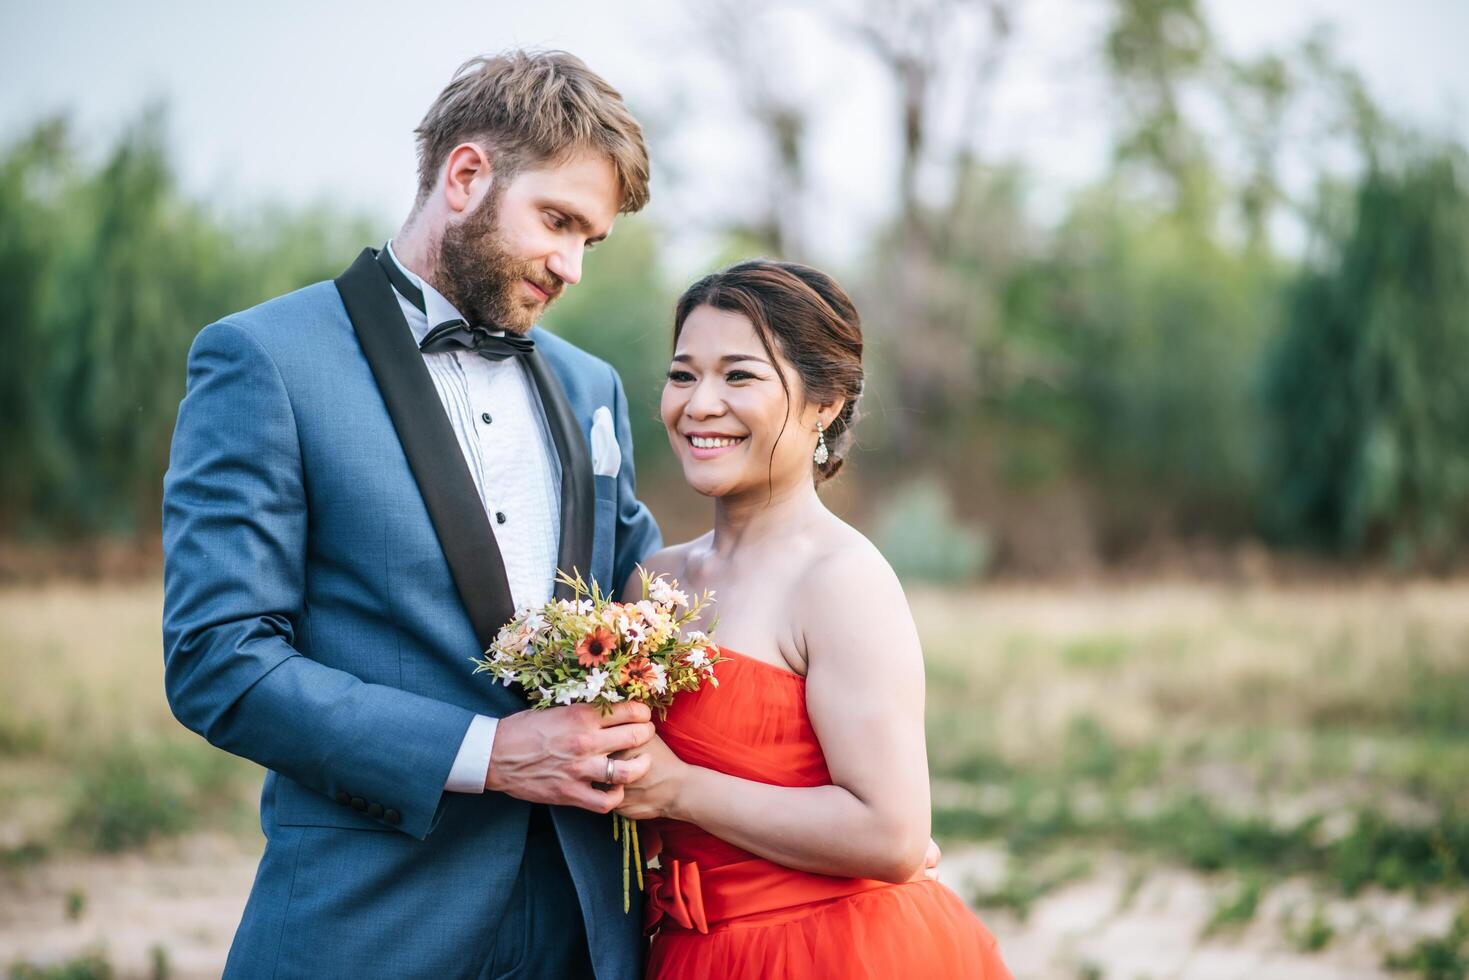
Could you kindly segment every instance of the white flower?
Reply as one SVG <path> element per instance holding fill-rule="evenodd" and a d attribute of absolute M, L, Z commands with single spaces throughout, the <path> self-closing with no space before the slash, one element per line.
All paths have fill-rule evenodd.
<path fill-rule="evenodd" d="M 536 690 L 541 699 L 550 699 L 553 695 L 552 691 L 542 686 L 538 686 Z"/>
<path fill-rule="evenodd" d="M 688 652 L 685 657 L 685 661 L 692 666 L 696 668 L 703 668 L 710 660 L 707 649 L 700 647 L 696 647 Z"/>
<path fill-rule="evenodd" d="M 503 686 L 508 686 L 515 682 L 516 678 L 516 672 L 509 668 L 502 668 L 494 673 L 502 682 Z"/>
<path fill-rule="evenodd" d="M 640 623 L 631 621 L 628 617 L 622 615 L 619 619 L 619 629 L 629 645 L 633 653 L 639 652 L 640 647 L 647 638 L 646 628 Z"/>
<path fill-rule="evenodd" d="M 673 584 L 662 578 L 657 578 L 650 584 L 649 594 L 653 601 L 665 607 L 687 606 L 689 602 L 688 597 L 685 593 L 675 588 Z"/>
<path fill-rule="evenodd" d="M 540 609 L 530 613 L 525 620 L 525 628 L 533 632 L 538 632 L 545 628 L 547 624 L 545 619 Z"/>
<path fill-rule="evenodd" d="M 611 703 L 616 703 L 624 700 L 624 696 L 613 688 L 609 688 L 602 691 L 601 698 L 605 701 Z"/>
<path fill-rule="evenodd" d="M 667 673 L 666 668 L 663 664 L 653 663 L 652 666 L 653 677 L 652 686 L 654 691 L 660 693 L 664 692 L 667 687 Z"/>
<path fill-rule="evenodd" d="M 582 687 L 582 695 L 584 700 L 591 701 L 601 692 L 609 677 L 609 673 L 599 668 L 592 668 L 588 674 Z"/>
<path fill-rule="evenodd" d="M 555 699 L 555 703 L 559 705 L 569 705 L 575 700 L 580 700 L 580 691 L 581 685 L 573 683 L 568 683 L 556 689 Z"/>

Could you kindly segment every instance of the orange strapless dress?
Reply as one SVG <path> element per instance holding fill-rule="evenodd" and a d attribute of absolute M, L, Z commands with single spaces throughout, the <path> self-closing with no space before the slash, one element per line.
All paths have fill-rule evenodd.
<path fill-rule="evenodd" d="M 653 935 L 647 976 L 653 980 L 887 980 L 893 978 L 1007 980 L 1011 977 L 988 930 L 951 889 L 924 877 L 900 884 L 864 879 L 840 878 L 791 870 L 757 857 L 686 823 L 662 820 L 650 823 L 660 842 L 659 869 L 651 873 L 645 903 L 646 926 Z M 717 670 L 720 686 L 680 695 L 657 730 L 684 761 L 744 778 L 793 788 L 826 785 L 832 781 L 805 707 L 804 677 L 725 649 Z"/>

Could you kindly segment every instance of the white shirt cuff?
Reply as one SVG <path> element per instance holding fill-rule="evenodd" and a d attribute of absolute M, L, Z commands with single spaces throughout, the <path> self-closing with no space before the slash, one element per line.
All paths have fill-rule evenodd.
<path fill-rule="evenodd" d="M 445 790 L 451 792 L 482 794 L 485 788 L 493 742 L 497 726 L 497 719 L 477 714 L 471 721 L 447 779 Z"/>

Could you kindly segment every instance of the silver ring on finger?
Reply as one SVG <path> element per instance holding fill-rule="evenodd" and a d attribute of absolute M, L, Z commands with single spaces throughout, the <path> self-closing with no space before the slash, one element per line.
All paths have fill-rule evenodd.
<path fill-rule="evenodd" d="M 605 778 L 604 782 L 610 785 L 614 783 L 614 761 L 610 754 L 607 758 L 606 778 Z"/>

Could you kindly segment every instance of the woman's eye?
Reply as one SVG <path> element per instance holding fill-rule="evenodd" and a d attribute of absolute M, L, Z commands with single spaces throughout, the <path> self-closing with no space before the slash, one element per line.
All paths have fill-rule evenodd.
<path fill-rule="evenodd" d="M 694 380 L 693 375 L 689 372 L 681 370 L 671 370 L 668 374 L 668 379 L 673 382 L 678 383 L 688 383 Z"/>
<path fill-rule="evenodd" d="M 727 380 L 733 382 L 751 380 L 755 380 L 755 375 L 749 372 L 741 370 L 737 370 L 727 373 Z"/>

